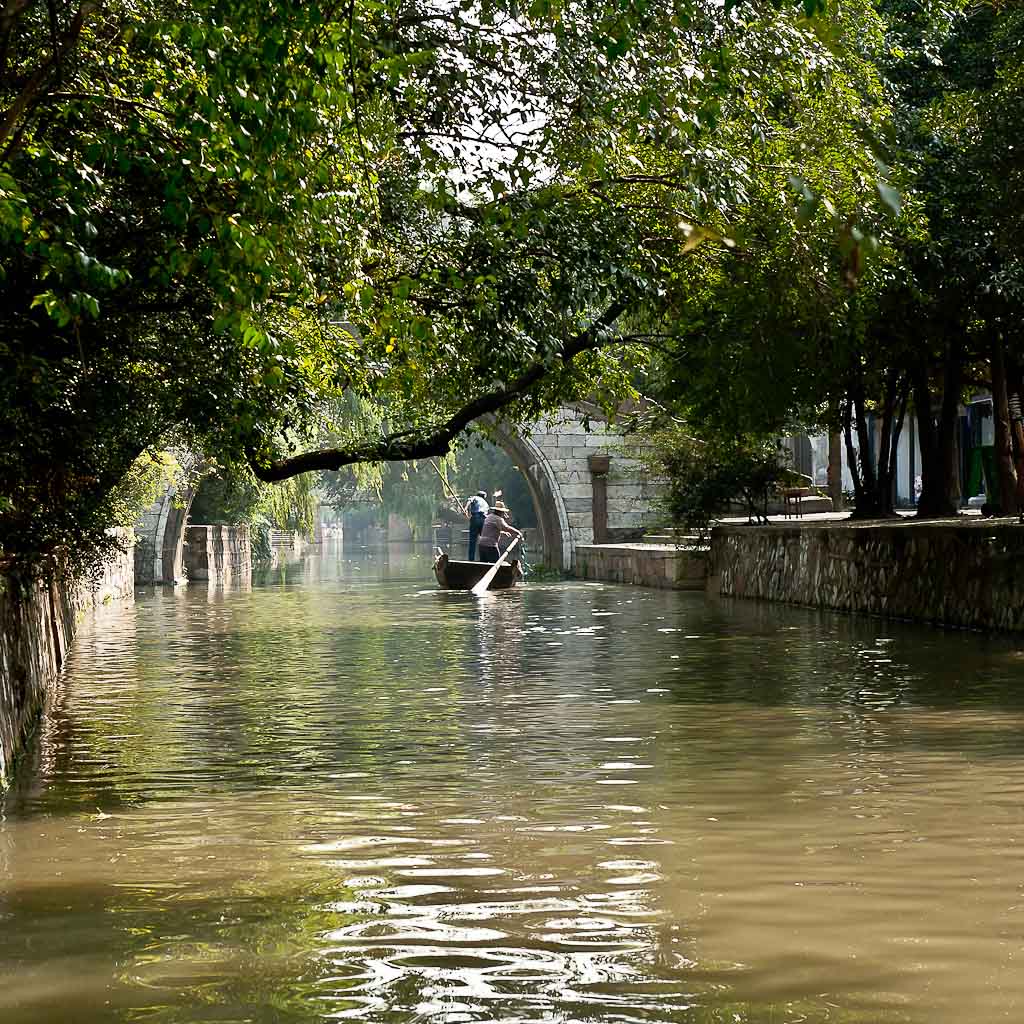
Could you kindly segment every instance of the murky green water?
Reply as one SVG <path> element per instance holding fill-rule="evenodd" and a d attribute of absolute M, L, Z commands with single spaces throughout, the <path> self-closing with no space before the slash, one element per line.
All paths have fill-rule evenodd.
<path fill-rule="evenodd" d="M 580 584 L 534 585 L 483 601 L 432 589 L 422 556 L 376 560 L 328 552 L 244 592 L 160 591 L 127 608 L 104 610 L 81 637 L 31 771 L 8 799 L 0 829 L 0 1018 L 4 1023 L 133 1021 L 604 1022 L 1004 1021 L 1024 1014 L 1024 654 L 1011 642 L 679 594 Z"/>

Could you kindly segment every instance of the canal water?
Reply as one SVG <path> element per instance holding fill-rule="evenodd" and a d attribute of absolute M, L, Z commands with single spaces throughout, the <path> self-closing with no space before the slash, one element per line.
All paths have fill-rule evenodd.
<path fill-rule="evenodd" d="M 695 1022 L 977 1022 L 1019 1020 L 1024 1012 L 1024 651 L 1011 641 L 685 594 L 581 583 L 538 583 L 481 600 L 433 588 L 425 555 L 327 551 L 239 590 L 165 589 L 99 612 L 75 646 L 59 698 L 0 820 L 0 1022 L 58 1022 Z"/>

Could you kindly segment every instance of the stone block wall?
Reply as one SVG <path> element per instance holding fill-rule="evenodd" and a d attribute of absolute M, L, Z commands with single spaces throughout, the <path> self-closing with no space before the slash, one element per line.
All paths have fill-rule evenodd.
<path fill-rule="evenodd" d="M 1024 630 L 1024 527 L 1013 522 L 971 519 L 950 522 L 834 523 L 757 527 L 732 525 L 715 527 L 712 536 L 711 577 L 708 587 L 725 595 L 787 602 L 852 612 L 864 612 L 949 626 L 996 630 Z"/>
<path fill-rule="evenodd" d="M 115 600 L 132 598 L 134 591 L 134 557 L 131 531 L 115 531 L 124 550 L 107 560 L 97 578 L 81 583 L 36 585 L 26 594 L 20 593 L 11 582 L 0 577 L 0 789 L 9 783 L 13 767 L 39 716 L 53 692 L 58 674 L 63 665 L 82 614 L 88 610 Z"/>
<path fill-rule="evenodd" d="M 699 554 L 671 545 L 631 544 L 604 544 L 600 545 L 579 545 L 576 550 L 576 575 L 584 579 L 640 585 L 649 587 L 692 590 L 705 590 L 706 560 Z"/>
<path fill-rule="evenodd" d="M 106 531 L 117 541 L 119 550 L 114 553 L 101 564 L 95 576 L 64 588 L 64 594 L 76 616 L 116 600 L 133 599 L 135 584 L 134 561 L 134 535 L 132 530 L 118 528 Z"/>
<path fill-rule="evenodd" d="M 252 553 L 250 532 L 248 526 L 233 526 L 188 525 L 185 530 L 183 553 L 184 571 L 190 581 L 206 581 L 221 585 L 250 577 L 252 572 Z"/>
<path fill-rule="evenodd" d="M 587 460 L 593 455 L 610 455 L 610 468 L 607 477 L 607 531 L 609 537 L 624 538 L 637 537 L 657 519 L 655 500 L 658 491 L 657 482 L 645 477 L 638 455 L 646 443 L 641 436 L 624 434 L 616 424 L 609 424 L 596 411 L 582 405 L 562 408 L 551 420 L 534 423 L 529 429 L 529 438 L 551 479 L 549 490 L 556 493 L 564 511 L 563 529 L 566 533 L 566 560 L 562 567 L 570 568 L 578 546 L 593 544 L 593 477 Z M 518 455 L 521 464 L 524 460 L 524 455 Z"/>

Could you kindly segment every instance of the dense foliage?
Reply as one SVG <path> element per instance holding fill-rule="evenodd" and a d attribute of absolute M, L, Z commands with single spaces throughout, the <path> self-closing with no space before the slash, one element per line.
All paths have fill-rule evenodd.
<path fill-rule="evenodd" d="M 96 540 L 110 517 L 111 491 L 140 453 L 159 444 L 170 426 L 225 466 L 247 460 L 265 481 L 361 462 L 442 454 L 465 427 L 486 411 L 529 416 L 562 396 L 619 389 L 629 381 L 629 360 L 599 355 L 625 314 L 658 299 L 681 257 L 743 175 L 721 174 L 735 157 L 716 140 L 724 99 L 745 89 L 756 106 L 762 73 L 776 62 L 804 93 L 833 57 L 799 9 L 703 7 L 694 0 L 601 5 L 518 4 L 471 0 L 449 9 L 402 0 L 335 8 L 232 0 L 167 4 L 145 0 L 47 4 L 27 0 L 6 6 L 0 21 L 0 241 L 3 253 L 0 409 L 5 474 L 0 545 L 23 558 Z M 389 403 L 387 429 L 302 456 L 292 451 L 324 406 L 347 391 Z"/>
<path fill-rule="evenodd" d="M 142 453 L 160 448 L 169 431 L 227 468 L 246 465 L 264 482 L 369 463 L 441 456 L 486 413 L 526 419 L 570 397 L 613 403 L 642 381 L 689 414 L 742 432 L 776 430 L 781 423 L 862 419 L 889 380 L 897 409 L 912 389 L 919 417 L 944 366 L 954 405 L 975 352 L 1005 343 L 1017 300 L 1018 167 L 998 142 L 1018 127 L 1020 78 L 1013 56 L 1020 18 L 935 3 L 913 17 L 860 0 L 824 5 L 647 0 L 589 4 L 469 0 L 444 8 L 414 0 L 356 0 L 342 8 L 229 0 L 17 1 L 0 13 L 0 456 L 0 549 L 27 569 L 54 550 L 95 551 L 114 514 L 115 488 Z M 953 328 L 921 338 L 920 324 L 949 324 L 950 295 L 972 295 Z M 337 407 L 351 402 L 375 413 L 325 429 Z M 944 46 L 965 58 L 919 70 Z M 985 198 L 976 224 L 964 215 L 968 193 Z M 921 307 L 889 329 L 908 295 Z M 969 250 L 944 243 L 963 228 Z"/>
<path fill-rule="evenodd" d="M 855 185 L 861 170 L 842 162 L 851 142 L 839 134 L 833 166 L 829 146 L 819 147 L 820 164 L 803 157 L 803 173 L 793 168 L 792 188 L 801 196 L 797 220 L 787 220 L 769 191 L 735 212 L 736 222 L 756 225 L 759 242 L 733 272 L 718 270 L 710 252 L 690 265 L 698 280 L 688 289 L 690 319 L 659 355 L 653 392 L 678 415 L 718 432 L 754 431 L 765 437 L 794 428 L 823 429 L 843 436 L 859 515 L 874 516 L 892 513 L 896 448 L 902 428 L 914 416 L 923 481 L 919 515 L 947 515 L 956 513 L 959 406 L 970 393 L 990 388 L 994 396 L 1001 510 L 1014 512 L 1024 493 L 1024 428 L 1010 413 L 1021 393 L 1020 326 L 1024 316 L 1019 240 L 1021 236 L 1020 163 L 1014 143 L 1022 126 L 1020 51 L 1024 41 L 1024 14 L 1019 7 L 940 2 L 921 5 L 893 0 L 879 4 L 882 35 L 862 47 L 882 89 L 884 122 L 876 123 L 871 150 L 883 165 L 886 179 L 876 182 L 879 217 L 856 211 L 867 191 Z M 781 170 L 794 153 L 788 146 L 777 159 Z M 812 138 L 822 143 L 828 135 L 817 125 Z M 828 223 L 839 245 L 828 246 Z"/>
<path fill-rule="evenodd" d="M 256 533 L 265 533 L 269 530 L 297 531 L 311 539 L 314 534 L 319 513 L 320 496 L 316 490 L 317 482 L 313 474 L 301 474 L 281 483 L 269 485 L 258 481 L 245 466 L 231 470 L 207 473 L 200 482 L 190 506 L 189 514 L 192 523 L 218 525 L 247 525 Z"/>
<path fill-rule="evenodd" d="M 724 515 L 742 513 L 752 521 L 766 522 L 770 497 L 779 486 L 793 481 L 786 455 L 777 442 L 753 436 L 716 436 L 705 430 L 703 437 L 695 437 L 684 429 L 677 427 L 654 432 L 646 457 L 651 469 L 666 476 L 666 485 L 662 503 L 665 511 L 672 521 L 704 536 L 713 522 Z"/>

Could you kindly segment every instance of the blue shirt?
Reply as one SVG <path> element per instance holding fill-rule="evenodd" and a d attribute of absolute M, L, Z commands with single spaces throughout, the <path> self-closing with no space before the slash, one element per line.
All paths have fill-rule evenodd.
<path fill-rule="evenodd" d="M 478 515 L 486 515 L 489 506 L 487 500 L 475 494 L 467 503 L 467 511 L 470 516 Z"/>

